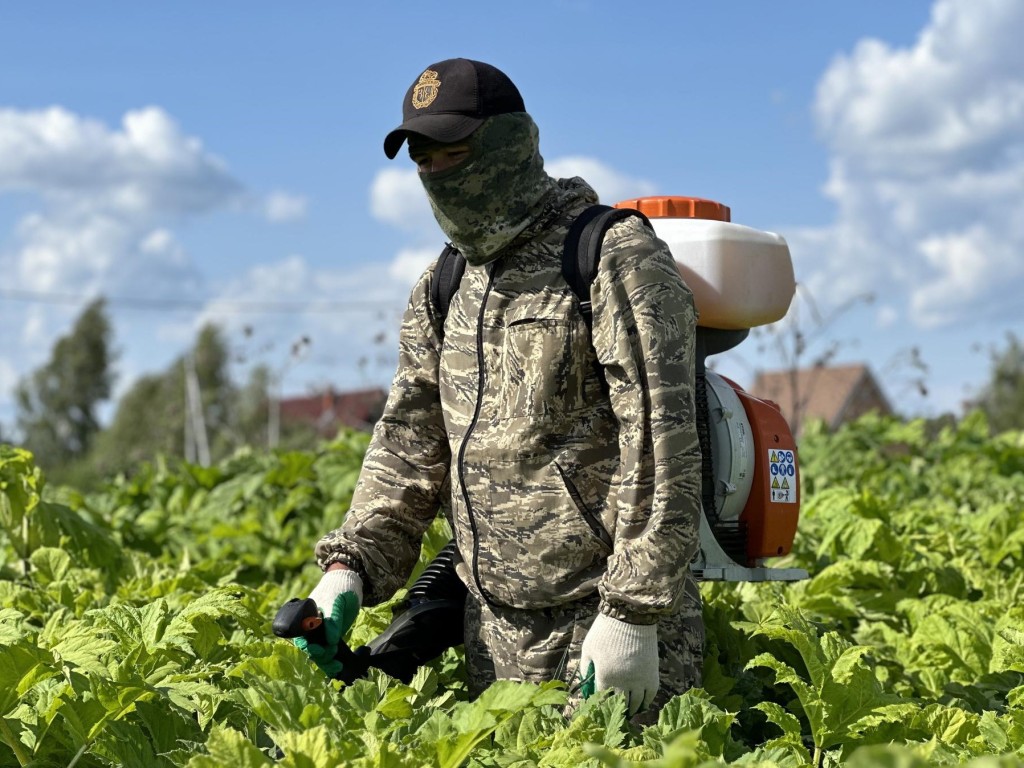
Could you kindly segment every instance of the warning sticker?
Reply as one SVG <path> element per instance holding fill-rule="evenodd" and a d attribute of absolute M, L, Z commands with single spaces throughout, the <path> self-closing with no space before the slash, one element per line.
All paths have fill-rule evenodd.
<path fill-rule="evenodd" d="M 769 451 L 769 472 L 771 492 L 771 501 L 783 503 L 796 503 L 797 499 L 796 492 L 796 469 L 794 452 L 789 450 L 774 449 Z"/>

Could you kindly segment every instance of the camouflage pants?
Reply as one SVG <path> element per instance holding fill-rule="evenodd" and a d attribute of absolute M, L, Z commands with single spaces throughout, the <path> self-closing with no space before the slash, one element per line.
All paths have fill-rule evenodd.
<path fill-rule="evenodd" d="M 570 692 L 569 709 L 579 705 L 581 679 L 579 667 L 582 642 L 597 613 L 598 596 L 566 605 L 536 610 L 520 610 L 490 606 L 478 601 L 472 593 L 467 598 L 465 620 L 465 647 L 471 695 L 475 697 L 497 679 L 518 680 L 538 683 L 556 679 L 565 682 Z M 660 688 L 652 707 L 633 720 L 640 725 L 656 722 L 658 712 L 673 697 L 701 684 L 704 635 L 699 588 L 693 578 L 686 581 L 687 594 L 680 611 L 658 621 L 658 635 Z"/>

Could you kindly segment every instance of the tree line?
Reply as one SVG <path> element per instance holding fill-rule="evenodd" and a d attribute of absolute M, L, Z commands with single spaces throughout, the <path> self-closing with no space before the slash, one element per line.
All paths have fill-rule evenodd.
<path fill-rule="evenodd" d="M 16 389 L 16 442 L 34 453 L 38 464 L 53 481 L 84 489 L 93 488 L 104 478 L 130 472 L 141 463 L 165 456 L 203 462 L 218 461 L 244 446 L 266 446 L 269 438 L 283 447 L 307 447 L 317 439 L 311 426 L 274 423 L 271 405 L 272 374 L 265 365 L 254 365 L 243 385 L 235 384 L 230 374 L 232 352 L 221 329 L 211 323 L 200 329 L 193 345 L 161 372 L 140 376 L 118 400 L 108 424 L 101 423 L 99 411 L 112 397 L 117 372 L 112 326 L 102 297 L 89 304 L 77 318 L 70 332 L 56 341 L 46 363 L 20 380 Z M 1009 332 L 1004 346 L 991 348 L 988 381 L 968 407 L 986 412 L 993 432 L 1024 428 L 1024 342 Z M 0 432 L 0 441 L 11 441 L 11 436 Z"/>
<path fill-rule="evenodd" d="M 101 423 L 100 411 L 112 398 L 116 376 L 116 357 L 113 330 L 103 298 L 91 302 L 77 318 L 70 332 L 56 341 L 47 362 L 21 379 L 15 390 L 17 442 L 34 453 L 38 464 L 52 481 L 85 489 L 94 487 L 104 478 L 130 472 L 141 463 L 163 456 L 218 461 L 244 446 L 267 446 L 272 374 L 265 365 L 253 366 L 244 384 L 236 384 L 231 377 L 232 352 L 221 329 L 210 323 L 200 329 L 193 344 L 162 371 L 141 376 L 118 398 L 108 424 Z M 309 445 L 315 438 L 312 428 L 288 424 L 280 426 L 280 446 Z"/>

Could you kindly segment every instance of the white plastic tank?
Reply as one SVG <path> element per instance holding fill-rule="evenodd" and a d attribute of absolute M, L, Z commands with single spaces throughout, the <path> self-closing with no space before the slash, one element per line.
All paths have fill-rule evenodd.
<path fill-rule="evenodd" d="M 645 197 L 615 203 L 616 208 L 636 208 L 649 218 L 659 238 L 668 244 L 685 281 L 693 292 L 701 326 L 724 329 L 746 329 L 778 321 L 786 315 L 795 291 L 794 273 L 788 245 L 781 235 L 731 223 L 729 207 L 715 201 L 689 197 Z"/>

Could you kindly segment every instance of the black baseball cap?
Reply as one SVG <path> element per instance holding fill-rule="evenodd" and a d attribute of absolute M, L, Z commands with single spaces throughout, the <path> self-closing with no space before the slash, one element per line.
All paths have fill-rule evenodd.
<path fill-rule="evenodd" d="M 468 59 L 458 58 L 441 61 L 428 67 L 408 89 L 403 104 L 403 123 L 385 137 L 384 150 L 388 158 L 393 159 L 410 133 L 419 134 L 443 143 L 457 142 L 469 136 L 489 117 L 499 114 L 525 111 L 523 100 L 517 88 L 503 72 L 488 64 Z"/>

